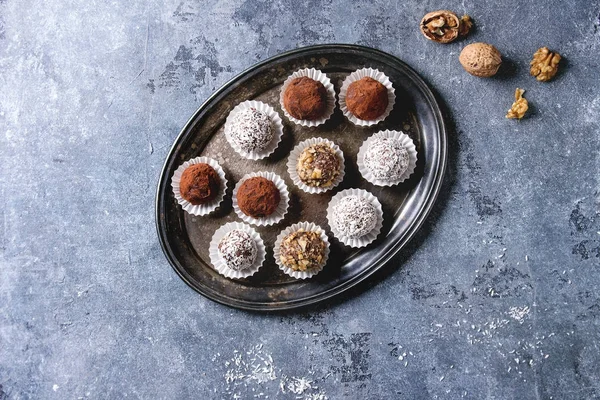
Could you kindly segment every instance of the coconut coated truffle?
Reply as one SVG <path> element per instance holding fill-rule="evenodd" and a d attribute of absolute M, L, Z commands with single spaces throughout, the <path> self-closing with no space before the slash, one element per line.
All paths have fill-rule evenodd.
<path fill-rule="evenodd" d="M 319 143 L 314 145 L 309 146 L 303 150 L 298 159 L 297 166 L 297 172 L 299 177 L 302 182 L 309 186 L 316 187 L 327 187 L 332 185 L 333 181 L 337 178 L 340 173 L 341 163 L 339 158 L 332 147 L 324 143 Z"/>
<path fill-rule="evenodd" d="M 284 106 L 290 115 L 299 120 L 316 120 L 323 116 L 327 103 L 327 91 L 322 83 L 307 77 L 293 79 L 284 92 L 283 99 Z"/>
<path fill-rule="evenodd" d="M 362 237 L 368 234 L 375 228 L 377 220 L 377 211 L 374 205 L 366 199 L 359 196 L 351 195 L 341 199 L 333 208 L 331 224 L 333 228 L 339 232 L 343 236 L 355 239 Z"/>
<path fill-rule="evenodd" d="M 364 157 L 364 163 L 366 167 L 373 175 L 377 180 L 393 180 L 400 179 L 407 170 L 409 165 L 409 155 L 407 150 L 400 141 L 392 138 L 375 138 L 369 144 Z"/>
<path fill-rule="evenodd" d="M 263 177 L 253 177 L 244 181 L 240 186 L 237 192 L 237 200 L 240 210 L 245 214 L 251 217 L 256 218 L 266 217 L 274 213 L 280 202 L 281 196 L 279 190 L 271 180 Z"/>
<path fill-rule="evenodd" d="M 319 233 L 311 231 L 306 231 L 302 229 L 285 236 L 282 241 L 280 249 L 280 261 L 284 266 L 296 271 L 304 271 L 319 268 L 325 256 L 326 248 L 326 244 L 321 238 Z"/>
<path fill-rule="evenodd" d="M 346 97 L 346 104 L 349 111 L 361 120 L 374 120 L 381 116 L 387 108 L 389 100 L 386 87 L 378 81 L 369 77 L 365 77 L 350 84 L 347 90 Z"/>
<path fill-rule="evenodd" d="M 209 165 L 205 163 L 197 163 L 185 169 L 181 177 L 179 186 L 181 195 L 184 199 L 194 205 L 199 205 L 208 203 L 217 197 L 221 184 L 220 178 L 215 170 Z"/>
<path fill-rule="evenodd" d="M 235 114 L 232 118 L 228 125 L 230 139 L 244 151 L 248 153 L 255 152 L 259 152 L 265 149 L 272 140 L 274 136 L 274 132 L 271 121 L 268 115 L 254 108 L 249 108 Z"/>
<path fill-rule="evenodd" d="M 245 231 L 236 229 L 229 232 L 223 236 L 218 245 L 218 254 L 228 267 L 234 270 L 239 271 L 248 269 L 254 264 L 258 252 L 256 243 L 252 237 Z"/>

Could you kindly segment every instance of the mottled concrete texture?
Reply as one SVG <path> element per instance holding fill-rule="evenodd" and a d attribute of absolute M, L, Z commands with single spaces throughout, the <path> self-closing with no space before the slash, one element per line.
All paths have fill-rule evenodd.
<path fill-rule="evenodd" d="M 569 399 L 600 398 L 600 156 L 600 4 L 597 0 L 400 2 L 384 1 L 205 1 L 179 0 L 85 1 L 0 0 L 0 363 L 0 399 L 219 399 L 223 398 L 302 399 Z M 265 315 L 239 311 L 210 302 L 186 286 L 170 268 L 159 247 L 154 227 L 153 202 L 158 175 L 170 145 L 189 116 L 216 88 L 257 61 L 298 46 L 330 42 L 358 43 L 378 48 L 402 58 L 430 83 L 446 107 L 449 126 L 449 168 L 441 196 L 425 227 L 386 271 L 350 295 L 318 309 L 293 314 Z M 471 14 L 478 29 L 465 41 L 443 46 L 425 40 L 416 28 L 423 13 L 442 7 Z M 506 59 L 500 77 L 484 80 L 467 75 L 457 61 L 461 47 L 476 40 L 495 44 Z M 530 57 L 543 44 L 564 54 L 561 74 L 551 83 L 538 83 L 527 74 Z M 526 89 L 532 112 L 521 122 L 504 119 L 516 86 Z"/>

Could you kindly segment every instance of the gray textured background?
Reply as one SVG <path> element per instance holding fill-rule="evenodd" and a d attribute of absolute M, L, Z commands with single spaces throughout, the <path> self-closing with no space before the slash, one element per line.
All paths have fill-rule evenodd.
<path fill-rule="evenodd" d="M 0 399 L 142 398 L 147 399 L 223 398 L 316 399 L 366 398 L 565 399 L 600 398 L 600 213 L 599 209 L 600 143 L 600 3 L 596 1 L 455 1 L 406 4 L 387 1 L 250 1 L 85 1 L 0 0 Z M 443 192 L 425 228 L 386 272 L 335 304 L 299 314 L 263 315 L 234 310 L 214 303 L 195 293 L 176 276 L 160 251 L 154 227 L 153 202 L 158 175 L 170 145 L 189 116 L 216 88 L 257 61 L 298 46 L 330 42 L 361 43 L 395 54 L 414 68 L 432 85 L 448 108 L 450 163 Z M 465 41 L 443 46 L 424 40 L 416 28 L 424 12 L 443 7 L 472 15 L 478 29 Z M 483 80 L 467 75 L 456 60 L 462 46 L 471 41 L 487 41 L 497 46 L 506 60 L 498 78 Z M 530 56 L 544 44 L 564 55 L 560 76 L 550 83 L 539 83 L 527 74 Z M 516 87 L 525 88 L 533 111 L 521 122 L 504 119 Z"/>

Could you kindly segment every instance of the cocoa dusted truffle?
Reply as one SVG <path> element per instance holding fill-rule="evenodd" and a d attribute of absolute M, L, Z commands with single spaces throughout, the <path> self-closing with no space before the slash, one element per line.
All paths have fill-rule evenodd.
<path fill-rule="evenodd" d="M 401 178 L 403 174 L 407 171 L 409 164 L 409 155 L 407 150 L 400 141 L 392 138 L 379 137 L 374 139 L 369 145 L 364 157 L 364 163 L 366 167 L 373 175 L 376 179 L 383 180 L 395 180 Z"/>
<path fill-rule="evenodd" d="M 354 239 L 362 237 L 370 233 L 375 228 L 377 221 L 377 211 L 374 205 L 366 199 L 362 197 L 354 195 L 350 195 L 341 199 L 333 208 L 331 225 L 335 229 L 342 235 Z"/>
<path fill-rule="evenodd" d="M 323 84 L 320 82 L 304 76 L 293 80 L 285 90 L 283 98 L 284 105 L 289 114 L 295 118 L 301 120 L 316 120 L 323 116 L 327 105 L 327 92 Z"/>
<path fill-rule="evenodd" d="M 321 238 L 319 233 L 311 231 L 306 231 L 301 229 L 286 236 L 282 241 L 280 249 L 280 261 L 282 265 L 296 271 L 304 271 L 319 268 L 324 259 L 327 245 Z"/>
<path fill-rule="evenodd" d="M 236 229 L 225 234 L 218 244 L 218 254 L 228 267 L 236 271 L 246 270 L 252 266 L 256 259 L 258 251 L 257 246 L 253 238 L 246 232 L 242 230 Z"/>
<path fill-rule="evenodd" d="M 270 118 L 264 113 L 254 108 L 249 108 L 235 114 L 228 124 L 229 135 L 232 141 L 240 147 L 244 151 L 248 153 L 255 152 L 259 152 L 265 149 L 273 139 L 274 133 Z"/>
<path fill-rule="evenodd" d="M 277 208 L 280 202 L 281 196 L 279 190 L 271 180 L 263 177 L 252 177 L 243 182 L 240 186 L 237 192 L 237 200 L 240 210 L 245 214 L 251 217 L 256 218 L 266 217 L 272 214 Z"/>
<path fill-rule="evenodd" d="M 182 197 L 189 202 L 194 205 L 206 204 L 215 199 L 219 192 L 221 184 L 220 179 L 216 171 L 209 165 L 205 163 L 199 163 L 190 166 L 184 170 L 180 180 L 180 192 Z"/>
<path fill-rule="evenodd" d="M 388 104 L 388 95 L 386 87 L 378 81 L 369 77 L 365 77 L 350 84 L 347 90 L 346 97 L 346 104 L 349 111 L 354 115 L 362 120 L 374 120 L 381 116 L 387 108 Z"/>
<path fill-rule="evenodd" d="M 300 155 L 297 164 L 297 172 L 300 179 L 304 184 L 314 187 L 326 187 L 331 186 L 340 173 L 341 163 L 334 149 L 325 143 L 318 143 L 305 148 Z"/>

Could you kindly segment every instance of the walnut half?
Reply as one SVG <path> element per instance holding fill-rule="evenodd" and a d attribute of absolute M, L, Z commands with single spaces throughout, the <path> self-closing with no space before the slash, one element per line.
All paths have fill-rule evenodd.
<path fill-rule="evenodd" d="M 522 119 L 528 109 L 528 102 L 523 96 L 524 90 L 517 88 L 515 92 L 515 101 L 512 105 L 505 118 L 514 119 Z"/>
<path fill-rule="evenodd" d="M 420 29 L 422 33 L 426 38 L 439 43 L 450 43 L 460 36 L 466 36 L 472 26 L 472 22 L 469 16 L 466 15 L 459 19 L 455 13 L 447 10 L 438 10 L 426 14 L 421 21 L 420 25 Z"/>
<path fill-rule="evenodd" d="M 531 63 L 530 74 L 535 77 L 539 81 L 548 81 L 554 77 L 558 70 L 558 65 L 562 57 L 557 52 L 552 52 L 546 47 L 542 47 L 535 52 Z"/>

